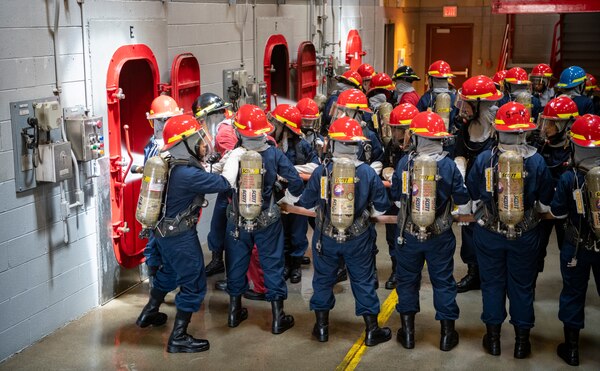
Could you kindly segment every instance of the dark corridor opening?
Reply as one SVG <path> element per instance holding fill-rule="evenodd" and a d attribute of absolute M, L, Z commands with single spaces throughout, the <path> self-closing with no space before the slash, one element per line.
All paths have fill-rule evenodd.
<path fill-rule="evenodd" d="M 271 95 L 276 94 L 279 96 L 288 98 L 288 65 L 289 65 L 287 48 L 282 44 L 274 46 L 271 56 Z"/>

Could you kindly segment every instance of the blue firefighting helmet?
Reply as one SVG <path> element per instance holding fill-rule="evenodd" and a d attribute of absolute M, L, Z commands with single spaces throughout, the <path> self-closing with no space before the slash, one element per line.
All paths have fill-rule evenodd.
<path fill-rule="evenodd" d="M 585 83 L 586 79 L 586 73 L 581 67 L 577 66 L 571 66 L 566 69 L 561 73 L 559 81 L 556 85 L 556 87 L 564 89 L 570 89 Z"/>

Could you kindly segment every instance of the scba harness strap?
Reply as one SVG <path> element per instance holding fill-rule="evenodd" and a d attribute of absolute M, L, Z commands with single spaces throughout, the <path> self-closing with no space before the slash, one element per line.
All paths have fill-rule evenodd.
<path fill-rule="evenodd" d="M 347 232 L 345 236 L 344 241 L 348 240 L 361 235 L 363 233 L 370 227 L 370 213 L 366 208 L 360 216 L 356 218 L 351 226 L 347 228 Z M 323 211 L 321 207 L 316 209 L 316 216 L 315 220 L 317 229 L 321 231 L 321 233 L 333 239 L 337 240 L 340 234 L 337 228 L 332 225 L 329 217 L 322 217 Z"/>
<path fill-rule="evenodd" d="M 165 216 L 166 210 L 167 197 L 165 193 L 165 200 L 163 205 L 162 218 L 158 223 L 154 231 L 161 237 L 170 237 L 178 235 L 189 230 L 195 229 L 196 226 L 200 218 L 200 213 L 201 209 L 208 206 L 208 203 L 205 198 L 205 194 L 199 194 L 195 197 L 190 205 L 183 211 L 179 213 L 173 218 L 169 218 Z M 192 158 L 185 160 L 175 159 L 171 157 L 166 159 L 169 166 L 169 175 L 168 179 L 171 179 L 171 171 L 176 166 L 192 166 L 205 171 L 201 164 L 196 159 Z M 167 191 L 168 189 L 168 182 L 167 184 Z"/>

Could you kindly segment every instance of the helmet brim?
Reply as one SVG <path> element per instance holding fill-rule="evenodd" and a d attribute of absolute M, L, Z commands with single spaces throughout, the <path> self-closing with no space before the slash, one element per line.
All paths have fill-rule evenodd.
<path fill-rule="evenodd" d="M 491 93 L 479 95 L 464 95 L 462 92 L 462 88 L 460 88 L 458 93 L 461 100 L 468 101 L 475 101 L 479 100 L 490 101 L 497 101 L 503 98 L 503 93 L 496 89 L 495 93 Z"/>

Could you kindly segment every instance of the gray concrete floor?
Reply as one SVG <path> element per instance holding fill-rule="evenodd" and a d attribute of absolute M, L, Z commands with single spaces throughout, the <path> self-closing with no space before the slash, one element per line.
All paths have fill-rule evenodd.
<path fill-rule="evenodd" d="M 289 285 L 289 299 L 285 302 L 286 311 L 295 317 L 296 327 L 277 337 L 270 333 L 271 308 L 267 302 L 243 301 L 249 312 L 249 318 L 234 330 L 227 327 L 228 295 L 213 289 L 213 283 L 221 277 L 209 277 L 209 291 L 201 310 L 193 316 L 189 331 L 192 335 L 209 339 L 212 348 L 208 352 L 192 354 L 168 354 L 165 348 L 176 310 L 173 303 L 174 295 L 170 294 L 162 309 L 170 317 L 165 327 L 140 329 L 135 326 L 135 320 L 147 300 L 148 286 L 147 282 L 57 331 L 39 342 L 0 364 L 0 370 L 43 369 L 108 370 L 112 369 L 143 370 L 195 369 L 212 370 L 333 370 L 340 365 L 347 353 L 361 336 L 364 329 L 362 319 L 354 316 L 354 303 L 348 280 L 336 286 L 336 306 L 330 317 L 330 341 L 320 344 L 310 336 L 315 317 L 309 309 L 312 269 L 304 267 L 302 283 Z M 502 333 L 503 354 L 499 357 L 488 356 L 482 349 L 481 339 L 485 329 L 480 320 L 481 298 L 479 290 L 457 295 L 461 316 L 457 323 L 461 343 L 451 352 L 439 351 L 439 325 L 434 319 L 431 285 L 425 269 L 421 291 L 421 311 L 416 320 L 416 349 L 406 350 L 395 341 L 395 333 L 400 325 L 399 316 L 394 311 L 386 324 L 392 328 L 394 340 L 365 350 L 356 366 L 358 370 L 419 369 L 474 369 L 501 370 L 512 369 L 557 370 L 570 368 L 555 355 L 556 346 L 562 339 L 562 323 L 557 319 L 558 299 L 562 285 L 558 263 L 556 240 L 552 236 L 545 270 L 539 278 L 535 304 L 536 326 L 532 331 L 533 356 L 525 360 L 515 360 L 512 355 L 514 340 L 512 326 L 505 324 Z M 600 299 L 591 278 L 586 310 L 586 328 L 582 333 L 580 354 L 582 370 L 600 370 Z M 382 304 L 391 293 L 382 287 L 391 270 L 385 245 L 383 227 L 378 225 L 380 253 L 378 260 L 380 287 L 378 293 Z M 466 269 L 456 251 L 455 260 L 455 278 L 463 277 Z"/>

